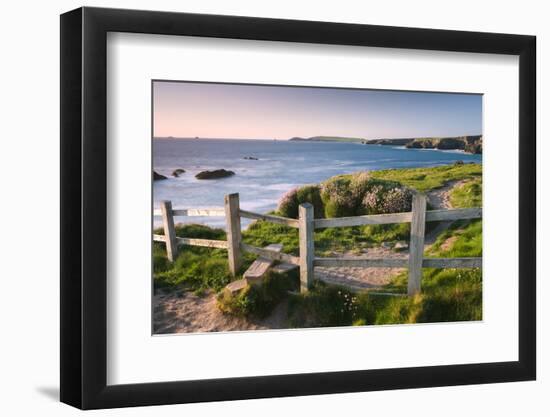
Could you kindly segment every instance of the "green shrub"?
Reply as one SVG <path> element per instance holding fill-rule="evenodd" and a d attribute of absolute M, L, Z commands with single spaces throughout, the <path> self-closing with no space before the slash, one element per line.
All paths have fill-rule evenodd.
<path fill-rule="evenodd" d="M 324 204 L 325 212 L 325 217 L 330 218 L 337 217 L 354 216 L 357 204 L 357 200 L 353 194 L 350 186 L 351 182 L 351 178 L 346 176 L 337 176 L 329 179 L 321 184 L 321 197 Z"/>
<path fill-rule="evenodd" d="M 283 195 L 278 202 L 277 212 L 280 216 L 298 219 L 298 213 L 299 205 L 305 203 L 309 203 L 313 205 L 315 218 L 324 218 L 324 207 L 320 192 L 320 187 L 317 185 L 308 185 L 292 189 Z"/>
<path fill-rule="evenodd" d="M 298 188 L 296 197 L 297 199 L 298 205 L 305 203 L 309 203 L 313 205 L 314 209 L 314 218 L 324 218 L 324 207 L 323 202 L 321 198 L 320 191 L 320 187 L 317 185 L 307 185 L 302 187 Z M 294 218 L 298 218 L 298 210 L 296 210 L 296 216 L 291 216 Z"/>
<path fill-rule="evenodd" d="M 280 199 L 278 203 L 277 211 L 280 216 L 291 218 L 298 218 L 298 208 L 299 204 L 298 202 L 297 195 L 298 189 L 294 188 L 285 193 Z"/>

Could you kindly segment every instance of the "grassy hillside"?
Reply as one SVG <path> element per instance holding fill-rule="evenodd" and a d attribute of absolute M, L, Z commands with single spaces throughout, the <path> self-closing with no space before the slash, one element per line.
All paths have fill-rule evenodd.
<path fill-rule="evenodd" d="M 435 167 L 425 168 L 395 169 L 374 171 L 370 174 L 376 178 L 387 180 L 393 180 L 422 192 L 428 191 L 432 189 L 444 186 L 447 182 L 456 180 L 469 179 L 478 179 L 481 184 L 482 169 L 482 165 L 473 163 L 465 164 L 458 164 L 454 164 Z"/>

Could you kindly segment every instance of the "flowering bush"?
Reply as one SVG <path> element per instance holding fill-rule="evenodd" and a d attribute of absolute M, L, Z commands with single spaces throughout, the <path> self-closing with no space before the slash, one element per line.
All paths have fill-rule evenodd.
<path fill-rule="evenodd" d="M 324 206 L 321 197 L 320 193 L 321 193 L 319 185 L 307 185 L 297 189 L 297 198 L 298 206 L 306 202 L 312 204 L 314 208 L 314 218 L 324 218 Z M 298 213 L 296 213 L 296 217 L 298 217 Z"/>
<path fill-rule="evenodd" d="M 338 176 L 330 178 L 321 185 L 321 197 L 324 204 L 326 217 L 336 217 L 351 216 L 355 214 L 355 209 L 357 205 L 357 200 L 352 192 L 351 185 L 351 180 L 347 177 Z"/>
<path fill-rule="evenodd" d="M 412 206 L 412 192 L 409 188 L 399 187 L 395 187 L 388 190 L 385 190 L 383 186 L 378 185 L 374 187 L 364 195 L 362 203 L 364 212 L 368 214 L 381 214 L 410 211 Z"/>
<path fill-rule="evenodd" d="M 412 200 L 412 190 L 403 187 L 397 182 L 372 178 L 368 172 L 362 171 L 351 175 L 337 176 L 328 179 L 320 185 L 309 185 L 293 189 L 284 194 L 280 199 L 277 210 L 281 216 L 297 218 L 299 205 L 306 202 L 311 203 L 314 207 L 314 214 L 315 218 L 327 217 L 328 218 L 350 216 L 365 214 L 375 214 L 410 211 Z"/>
<path fill-rule="evenodd" d="M 293 218 L 297 218 L 298 214 L 298 206 L 299 206 L 297 198 L 297 194 L 298 188 L 294 188 L 285 193 L 280 199 L 278 203 L 277 211 L 281 216 Z"/>
<path fill-rule="evenodd" d="M 313 205 L 314 209 L 314 218 L 324 218 L 324 207 L 321 199 L 319 186 L 315 185 L 307 185 L 302 187 L 292 189 L 283 195 L 279 201 L 277 211 L 282 216 L 292 218 L 298 218 L 298 209 L 300 204 L 309 203 Z"/>
<path fill-rule="evenodd" d="M 361 202 L 364 195 L 372 186 L 374 180 L 370 176 L 369 172 L 365 171 L 361 171 L 356 173 L 352 175 L 350 186 L 353 197 L 356 201 L 356 205 Z"/>

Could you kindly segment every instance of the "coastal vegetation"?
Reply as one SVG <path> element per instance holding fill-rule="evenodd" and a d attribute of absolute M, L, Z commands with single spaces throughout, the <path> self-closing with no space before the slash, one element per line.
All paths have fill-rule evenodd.
<path fill-rule="evenodd" d="M 245 254 L 239 277 L 234 278 L 229 274 L 226 250 L 186 246 L 182 246 L 176 260 L 172 263 L 167 260 L 163 244 L 155 242 L 153 246 L 154 282 L 155 291 L 189 290 L 199 294 L 207 292 L 218 292 L 218 308 L 226 314 L 250 318 L 268 316 L 280 302 L 287 303 L 287 327 L 312 327 L 478 320 L 482 318 L 482 277 L 480 269 L 423 269 L 422 294 L 406 298 L 407 272 L 400 273 L 387 284 L 373 291 L 354 293 L 347 288 L 316 281 L 312 289 L 304 294 L 298 293 L 299 279 L 297 270 L 281 274 L 270 272 L 261 284 L 247 287 L 234 295 L 221 291 L 230 281 L 239 278 L 255 259 L 251 254 Z M 482 201 L 481 164 L 455 164 L 438 167 L 383 170 L 332 177 L 320 184 L 307 185 L 290 191 L 283 196 L 275 214 L 286 217 L 297 218 L 299 204 L 309 201 L 314 207 L 316 217 L 335 217 L 409 211 L 413 190 L 428 192 L 452 182 L 460 182 L 448 194 L 453 207 L 479 207 Z M 347 227 L 315 230 L 315 256 L 329 256 L 335 253 L 359 253 L 363 248 L 378 247 L 383 243 L 408 240 L 409 224 Z M 457 221 L 441 232 L 425 254 L 430 257 L 482 256 L 482 222 L 478 221 Z M 298 230 L 286 226 L 257 220 L 241 233 L 244 242 L 260 248 L 273 243 L 283 244 L 283 252 L 298 255 Z M 176 225 L 176 234 L 181 237 L 225 240 L 225 230 L 198 225 Z M 154 233 L 162 234 L 161 228 Z"/>

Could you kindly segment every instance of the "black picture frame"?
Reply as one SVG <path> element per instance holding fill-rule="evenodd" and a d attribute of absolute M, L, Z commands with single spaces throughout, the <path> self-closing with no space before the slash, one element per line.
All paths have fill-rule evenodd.
<path fill-rule="evenodd" d="M 288 20 L 84 7 L 61 15 L 61 370 L 61 401 L 81 409 L 89 409 L 290 396 L 534 380 L 536 376 L 536 121 L 536 38 L 532 36 Z M 264 376 L 107 386 L 106 299 L 107 179 L 106 42 L 108 32 L 121 32 L 346 45 L 515 55 L 519 57 L 519 332 L 519 361 L 506 362 Z"/>

